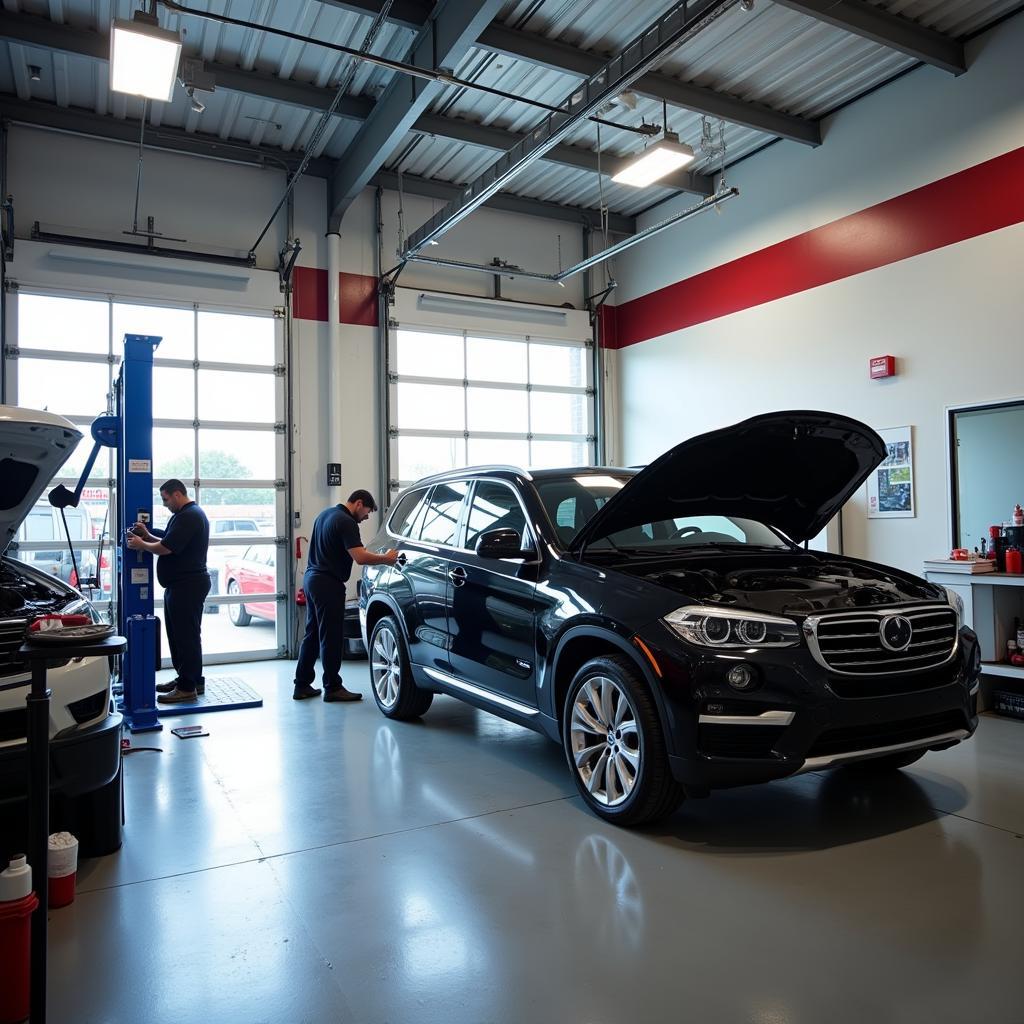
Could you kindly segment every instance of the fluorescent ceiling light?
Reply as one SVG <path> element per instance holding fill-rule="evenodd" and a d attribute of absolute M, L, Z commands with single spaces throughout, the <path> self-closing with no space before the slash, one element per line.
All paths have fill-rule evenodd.
<path fill-rule="evenodd" d="M 490 300 L 471 300 L 442 294 L 420 293 L 417 298 L 417 308 L 423 311 L 501 320 L 506 322 L 515 321 L 562 327 L 567 325 L 566 313 L 558 309 L 547 309 L 521 305 L 504 304 Z"/>
<path fill-rule="evenodd" d="M 640 153 L 628 160 L 612 178 L 614 182 L 639 187 L 646 187 L 672 172 L 692 163 L 695 158 L 694 150 L 684 143 L 680 143 L 677 134 L 670 132 L 663 132 Z"/>
<path fill-rule="evenodd" d="M 135 21 L 115 20 L 111 27 L 110 88 L 115 91 L 166 102 L 172 99 L 179 63 L 182 45 L 179 33 L 159 28 L 154 15 L 136 12 Z"/>

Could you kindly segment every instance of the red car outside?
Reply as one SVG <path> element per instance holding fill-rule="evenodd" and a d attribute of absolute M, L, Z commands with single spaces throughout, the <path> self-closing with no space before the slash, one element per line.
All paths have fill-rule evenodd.
<path fill-rule="evenodd" d="M 270 600 L 229 604 L 227 608 L 230 621 L 238 627 L 248 626 L 254 617 L 270 621 L 276 621 L 276 601 L 273 595 L 277 593 L 276 548 L 272 543 L 265 545 L 252 545 L 245 549 L 240 560 L 227 560 L 224 569 L 225 591 L 228 596 L 260 595 L 265 597 L 269 595 Z"/>

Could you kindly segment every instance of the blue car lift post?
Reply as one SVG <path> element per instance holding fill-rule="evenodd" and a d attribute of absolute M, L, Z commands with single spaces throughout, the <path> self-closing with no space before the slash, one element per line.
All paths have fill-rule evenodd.
<path fill-rule="evenodd" d="M 152 475 L 152 389 L 154 352 L 161 341 L 161 337 L 126 334 L 124 338 L 124 354 L 115 391 L 117 426 L 117 525 L 120 534 L 115 563 L 118 583 L 118 631 L 127 638 L 127 649 L 122 661 L 121 681 L 122 685 L 121 710 L 131 732 L 157 731 L 161 729 L 155 698 L 155 682 L 158 624 L 154 614 L 154 556 L 148 552 L 131 550 L 127 545 L 127 529 L 138 521 L 152 523 L 153 480 Z"/>
<path fill-rule="evenodd" d="M 159 709 L 156 703 L 155 680 L 157 657 L 158 621 L 154 614 L 154 556 L 148 552 L 131 550 L 127 545 L 127 529 L 137 522 L 151 524 L 153 491 L 152 459 L 153 357 L 162 337 L 130 334 L 124 335 L 124 355 L 114 388 L 116 414 L 100 416 L 92 424 L 93 449 L 74 493 L 60 485 L 50 492 L 49 501 L 57 507 L 77 506 L 101 446 L 116 448 L 116 523 L 120 542 L 114 546 L 118 631 L 128 641 L 121 668 L 121 697 L 118 708 L 131 732 L 161 731 L 159 716 L 210 712 L 262 706 L 263 700 L 238 680 L 221 680 L 219 699 Z M 218 685 L 210 685 L 215 694 Z"/>

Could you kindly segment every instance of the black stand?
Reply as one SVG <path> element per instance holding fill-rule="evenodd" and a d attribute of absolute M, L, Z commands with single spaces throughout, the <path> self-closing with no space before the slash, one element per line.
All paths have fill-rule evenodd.
<path fill-rule="evenodd" d="M 48 877 L 49 797 L 49 711 L 50 691 L 45 683 L 49 663 L 61 663 L 70 658 L 109 656 L 123 653 L 127 642 L 123 637 L 115 636 L 98 642 L 77 644 L 22 644 L 17 656 L 32 665 L 31 689 L 27 699 L 27 741 L 29 816 L 29 857 L 38 904 L 33 914 L 31 934 L 30 1005 L 30 1024 L 46 1024 Z"/>

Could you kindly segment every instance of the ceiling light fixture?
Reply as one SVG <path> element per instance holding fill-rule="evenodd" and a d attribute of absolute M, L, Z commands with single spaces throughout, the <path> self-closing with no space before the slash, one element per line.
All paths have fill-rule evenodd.
<path fill-rule="evenodd" d="M 688 145 L 680 142 L 677 134 L 666 130 L 657 135 L 644 150 L 627 161 L 612 178 L 613 182 L 638 187 L 647 187 L 667 175 L 692 163 L 695 158 L 694 150 Z"/>
<path fill-rule="evenodd" d="M 180 33 L 160 28 L 156 11 L 156 1 L 152 0 L 150 11 L 136 11 L 131 21 L 118 19 L 113 22 L 111 32 L 110 89 L 114 91 L 166 102 L 172 99 L 182 47 Z"/>

